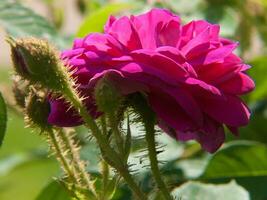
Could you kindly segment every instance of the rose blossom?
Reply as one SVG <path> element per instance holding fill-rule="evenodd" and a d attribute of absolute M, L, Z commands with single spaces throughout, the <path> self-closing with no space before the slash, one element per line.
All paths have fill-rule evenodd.
<path fill-rule="evenodd" d="M 238 134 L 238 128 L 249 123 L 250 111 L 239 96 L 248 93 L 255 87 L 253 81 L 244 73 L 250 67 L 243 63 L 241 59 L 233 52 L 239 44 L 219 36 L 220 26 L 203 20 L 193 21 L 185 25 L 181 24 L 179 17 L 166 10 L 160 9 L 153 9 L 144 15 L 117 18 L 110 17 L 104 28 L 104 33 L 92 33 L 81 39 L 76 39 L 72 49 L 62 52 L 62 58 L 68 67 L 77 70 L 74 74 L 80 84 L 79 89 L 84 95 L 91 96 L 86 101 L 89 113 L 95 117 L 99 115 L 93 99 L 92 94 L 96 81 L 105 75 L 113 82 L 124 96 L 135 92 L 142 92 L 146 93 L 150 105 L 156 114 L 159 126 L 166 132 L 178 140 L 184 141 L 195 139 L 209 152 L 214 152 L 220 147 L 225 137 L 223 124 L 234 134 Z M 75 126 L 83 123 L 73 110 L 69 110 L 63 100 L 50 100 L 51 111 L 48 119 L 49 123 L 59 126 Z"/>

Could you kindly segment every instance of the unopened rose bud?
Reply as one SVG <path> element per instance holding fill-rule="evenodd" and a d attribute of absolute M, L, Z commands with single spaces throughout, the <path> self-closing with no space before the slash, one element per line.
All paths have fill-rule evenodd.
<path fill-rule="evenodd" d="M 53 90 L 62 92 L 70 83 L 69 76 L 67 69 L 62 63 L 59 57 L 59 53 L 55 49 L 54 47 L 50 45 L 47 41 L 34 38 L 30 38 L 20 39 L 15 40 L 11 38 L 7 39 L 11 47 L 11 51 L 14 67 L 16 72 L 24 79 L 29 80 L 31 84 L 38 84 L 42 86 Z"/>

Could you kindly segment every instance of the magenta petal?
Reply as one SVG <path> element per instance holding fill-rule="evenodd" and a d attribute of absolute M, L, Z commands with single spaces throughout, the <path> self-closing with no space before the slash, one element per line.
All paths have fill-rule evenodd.
<path fill-rule="evenodd" d="M 162 41 L 168 42 L 172 43 L 175 38 L 170 38 L 169 37 L 164 31 L 160 33 L 160 31 L 165 28 L 165 29 L 169 29 L 171 27 L 179 27 L 180 22 L 180 18 L 179 17 L 174 15 L 170 12 L 166 10 L 162 9 L 152 9 L 151 11 L 142 15 L 136 16 L 132 16 L 131 19 L 141 41 L 142 47 L 145 49 L 155 49 L 157 46 L 160 39 L 158 34 L 161 34 L 161 37 L 165 37 L 167 36 L 168 38 L 161 38 L 164 39 Z M 175 35 L 177 31 L 173 30 L 173 34 Z"/>
<path fill-rule="evenodd" d="M 71 127 L 79 125 L 83 124 L 81 119 L 73 109 L 69 109 L 69 105 L 65 102 L 62 100 L 50 100 L 50 112 L 48 118 L 48 123 L 54 125 L 62 127 Z"/>
<path fill-rule="evenodd" d="M 227 45 L 216 49 L 211 51 L 207 54 L 204 62 L 202 63 L 205 65 L 217 62 L 222 61 L 222 59 L 226 57 L 230 54 L 231 54 L 233 50 L 237 47 L 238 44 L 236 43 L 228 45 Z"/>
<path fill-rule="evenodd" d="M 90 34 L 85 38 L 84 42 L 84 46 L 87 51 L 94 51 L 103 52 L 111 56 L 122 56 L 123 54 L 123 48 L 119 42 L 114 38 L 110 35 L 108 34 L 92 33 L 94 34 Z"/>
<path fill-rule="evenodd" d="M 174 47 L 164 46 L 156 49 L 157 52 L 163 55 L 168 57 L 174 61 L 175 62 L 185 70 L 193 77 L 197 77 L 198 76 L 196 72 L 192 66 L 188 63 L 187 64 L 186 59 L 182 53 L 176 48 Z"/>
<path fill-rule="evenodd" d="M 150 93 L 149 96 L 149 102 L 152 108 L 155 112 L 158 117 L 171 127 L 176 130 L 185 131 L 189 130 L 196 129 L 195 123 L 191 120 L 175 100 L 175 99 L 166 94 L 157 92 L 158 93 Z"/>
<path fill-rule="evenodd" d="M 206 118 L 206 120 L 205 124 L 203 128 L 203 133 L 202 131 L 199 135 L 198 141 L 204 149 L 211 153 L 213 153 L 218 150 L 218 149 L 223 143 L 225 139 L 225 135 L 223 126 L 220 124 L 208 118 Z"/>
<path fill-rule="evenodd" d="M 72 57 L 80 55 L 84 52 L 84 48 L 77 48 L 73 50 L 66 50 L 61 53 L 61 58 L 63 59 L 68 58 L 66 59 L 71 59 Z"/>
<path fill-rule="evenodd" d="M 204 111 L 211 117 L 217 121 L 221 123 L 223 123 L 230 126 L 237 127 L 247 125 L 249 120 L 250 114 L 250 112 L 246 105 L 242 102 L 240 98 L 233 96 L 229 95 L 225 95 L 225 99 L 218 99 L 215 101 L 207 98 L 205 99 L 200 100 L 199 103 L 202 104 Z"/>
<path fill-rule="evenodd" d="M 223 91 L 226 93 L 231 94 L 238 95 L 242 95 L 252 91 L 255 87 L 255 84 L 253 80 L 247 75 L 241 72 L 240 73 L 236 73 L 232 78 L 226 81 L 221 83 L 218 87 Z"/>
<path fill-rule="evenodd" d="M 237 47 L 237 45 L 239 44 L 235 43 L 233 44 L 232 44 L 220 47 L 210 51 L 205 55 L 202 55 L 197 58 L 196 58 L 190 62 L 190 63 L 198 65 L 208 65 L 214 63 L 222 63 L 224 60 L 224 58 L 231 54 L 233 50 Z"/>
<path fill-rule="evenodd" d="M 121 70 L 124 74 L 126 74 L 130 75 L 131 74 L 136 77 L 137 76 L 139 77 L 139 81 L 143 82 L 143 81 L 147 83 L 148 85 L 151 78 L 154 79 L 163 81 L 164 84 L 171 85 L 177 85 L 180 80 L 175 79 L 175 77 L 172 77 L 168 74 L 151 66 L 138 63 L 129 63 L 127 64 L 122 64 L 121 66 L 117 67 L 117 70 Z"/>
<path fill-rule="evenodd" d="M 177 139 L 182 141 L 186 141 L 194 139 L 198 141 L 201 144 L 202 148 L 211 153 L 215 152 L 223 143 L 225 138 L 225 135 L 223 127 L 218 123 L 206 117 L 206 121 L 202 130 L 190 132 L 183 132 L 177 131 L 176 135 Z"/>
<path fill-rule="evenodd" d="M 170 58 L 176 62 L 181 63 L 187 62 L 186 61 L 186 59 L 179 49 L 175 48 L 176 47 L 166 46 L 161 46 L 163 47 L 159 47 L 155 50 L 159 53 Z"/>
<path fill-rule="evenodd" d="M 141 44 L 137 33 L 128 17 L 123 17 L 115 21 L 109 29 L 108 32 L 110 34 L 123 44 L 128 50 L 132 50 L 139 49 L 141 48 Z M 124 31 L 121 31 L 122 30 Z"/>
<path fill-rule="evenodd" d="M 216 85 L 220 84 L 220 83 L 232 78 L 233 76 L 241 70 L 242 70 L 242 65 L 238 64 L 234 64 L 218 63 L 214 63 L 214 64 L 202 66 L 199 68 L 198 73 L 200 79 L 209 83 Z"/>
<path fill-rule="evenodd" d="M 174 78 L 178 80 L 181 78 L 185 78 L 183 77 L 188 76 L 188 72 L 180 65 L 179 65 L 174 61 L 168 57 L 156 52 L 149 50 L 141 49 L 143 50 L 137 50 L 132 52 L 131 55 L 135 61 L 142 63 L 146 65 L 152 66 L 156 69 L 160 71 L 169 75 L 169 76 Z"/>
<path fill-rule="evenodd" d="M 180 33 L 180 23 L 179 23 L 175 20 L 176 21 L 172 20 L 161 29 L 158 34 L 157 41 L 157 46 L 171 46 L 175 47 L 179 39 Z"/>
<path fill-rule="evenodd" d="M 182 51 L 184 55 L 187 55 L 190 51 L 191 50 L 198 46 L 198 45 L 209 42 L 210 34 L 210 29 L 209 27 L 207 28 L 201 33 L 191 40 L 183 47 L 181 51 Z"/>
<path fill-rule="evenodd" d="M 176 100 L 176 101 L 190 118 L 194 121 L 197 126 L 202 126 L 203 120 L 203 116 L 199 106 L 195 100 L 190 93 L 189 93 L 185 90 L 181 88 L 167 88 L 163 90 Z"/>
<path fill-rule="evenodd" d="M 186 85 L 187 83 L 189 87 L 190 85 L 189 89 L 191 89 L 193 94 L 197 96 L 204 96 L 208 95 L 211 96 L 211 94 L 214 98 L 218 97 L 222 97 L 223 95 L 217 88 L 211 85 L 206 83 L 203 81 L 193 78 L 187 78 L 185 81 Z"/>
<path fill-rule="evenodd" d="M 104 26 L 104 32 L 107 33 L 108 33 L 109 30 L 112 25 L 117 19 L 113 16 L 111 15 L 108 19 L 105 25 Z"/>

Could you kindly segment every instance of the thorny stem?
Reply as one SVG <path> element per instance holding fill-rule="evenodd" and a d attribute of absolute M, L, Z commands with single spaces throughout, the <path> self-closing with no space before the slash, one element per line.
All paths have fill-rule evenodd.
<path fill-rule="evenodd" d="M 126 182 L 133 191 L 138 199 L 142 200 L 146 200 L 147 199 L 145 195 L 138 186 L 131 175 L 128 169 L 120 158 L 116 151 L 114 151 L 112 147 L 110 145 L 105 135 L 104 137 L 101 132 L 96 123 L 88 113 L 87 109 L 83 106 L 83 104 L 81 100 L 74 90 L 73 88 L 65 88 L 64 92 L 65 96 L 72 104 L 84 121 L 86 126 L 90 129 L 93 135 L 96 139 L 102 151 L 103 157 L 107 162 L 109 164 L 117 170 L 119 174 L 123 177 Z M 109 161 L 111 160 L 112 162 Z"/>
<path fill-rule="evenodd" d="M 62 138 L 63 144 L 67 147 L 63 148 L 69 151 L 68 155 L 69 155 L 71 159 L 73 164 L 72 164 L 77 172 L 78 175 L 83 184 L 86 184 L 86 186 L 96 197 L 96 190 L 94 185 L 90 180 L 89 174 L 86 171 L 85 166 L 80 159 L 80 157 L 79 153 L 74 149 L 77 148 L 73 143 L 72 139 L 70 135 L 71 133 L 67 131 L 64 132 L 62 129 L 59 129 L 58 132 L 58 138 L 59 136 L 61 140 Z"/>
<path fill-rule="evenodd" d="M 155 134 L 154 123 L 150 123 L 145 122 L 145 124 L 146 136 L 145 136 L 147 143 L 148 147 L 148 151 L 150 162 L 151 170 L 158 187 L 162 194 L 165 200 L 171 200 L 173 199 L 170 194 L 170 193 L 167 188 L 167 187 L 161 177 L 160 171 L 158 165 L 157 154 L 155 142 Z"/>
<path fill-rule="evenodd" d="M 64 152 L 62 152 L 57 140 L 53 129 L 49 129 L 51 130 L 47 130 L 46 132 L 48 136 L 48 138 L 50 142 L 51 147 L 54 151 L 58 160 L 61 162 L 62 166 L 63 169 L 68 176 L 70 182 L 77 184 L 77 180 L 67 160 L 64 155 Z"/>
<path fill-rule="evenodd" d="M 143 123 L 145 127 L 145 138 L 147 143 L 148 149 L 148 155 L 149 157 L 152 174 L 156 182 L 158 188 L 162 194 L 163 198 L 166 200 L 171 200 L 173 199 L 168 190 L 167 187 L 162 179 L 158 164 L 157 155 L 155 136 L 155 128 L 156 118 L 154 113 L 150 108 L 145 97 L 140 94 L 136 94 L 132 96 L 133 108 L 141 115 Z"/>

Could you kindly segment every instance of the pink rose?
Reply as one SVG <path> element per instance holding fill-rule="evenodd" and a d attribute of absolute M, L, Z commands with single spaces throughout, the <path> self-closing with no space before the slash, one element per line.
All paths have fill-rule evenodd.
<path fill-rule="evenodd" d="M 243 63 L 241 59 L 233 52 L 239 44 L 219 36 L 220 25 L 211 24 L 203 20 L 194 21 L 182 26 L 179 17 L 166 10 L 160 9 L 154 9 L 140 16 L 121 17 L 117 19 L 111 16 L 104 28 L 104 33 L 93 33 L 82 39 L 76 39 L 72 49 L 62 52 L 62 59 L 66 62 L 66 66 L 77 69 L 74 75 L 78 79 L 79 87 L 83 94 L 88 95 L 92 94 L 95 84 L 103 75 L 107 75 L 124 95 L 141 91 L 147 94 L 150 106 L 156 113 L 159 126 L 165 131 L 178 140 L 184 141 L 195 139 L 209 152 L 215 152 L 222 144 L 225 137 L 223 124 L 229 128 L 233 134 L 238 134 L 238 127 L 247 125 L 250 117 L 250 111 L 239 96 L 252 91 L 255 86 L 253 81 L 244 73 L 250 67 Z M 81 119 L 77 116 L 73 110 L 68 110 L 63 101 L 51 100 L 51 112 L 48 119 L 49 123 L 60 126 L 74 126 L 82 123 Z M 86 102 L 89 113 L 95 117 L 99 116 L 92 95 Z"/>

